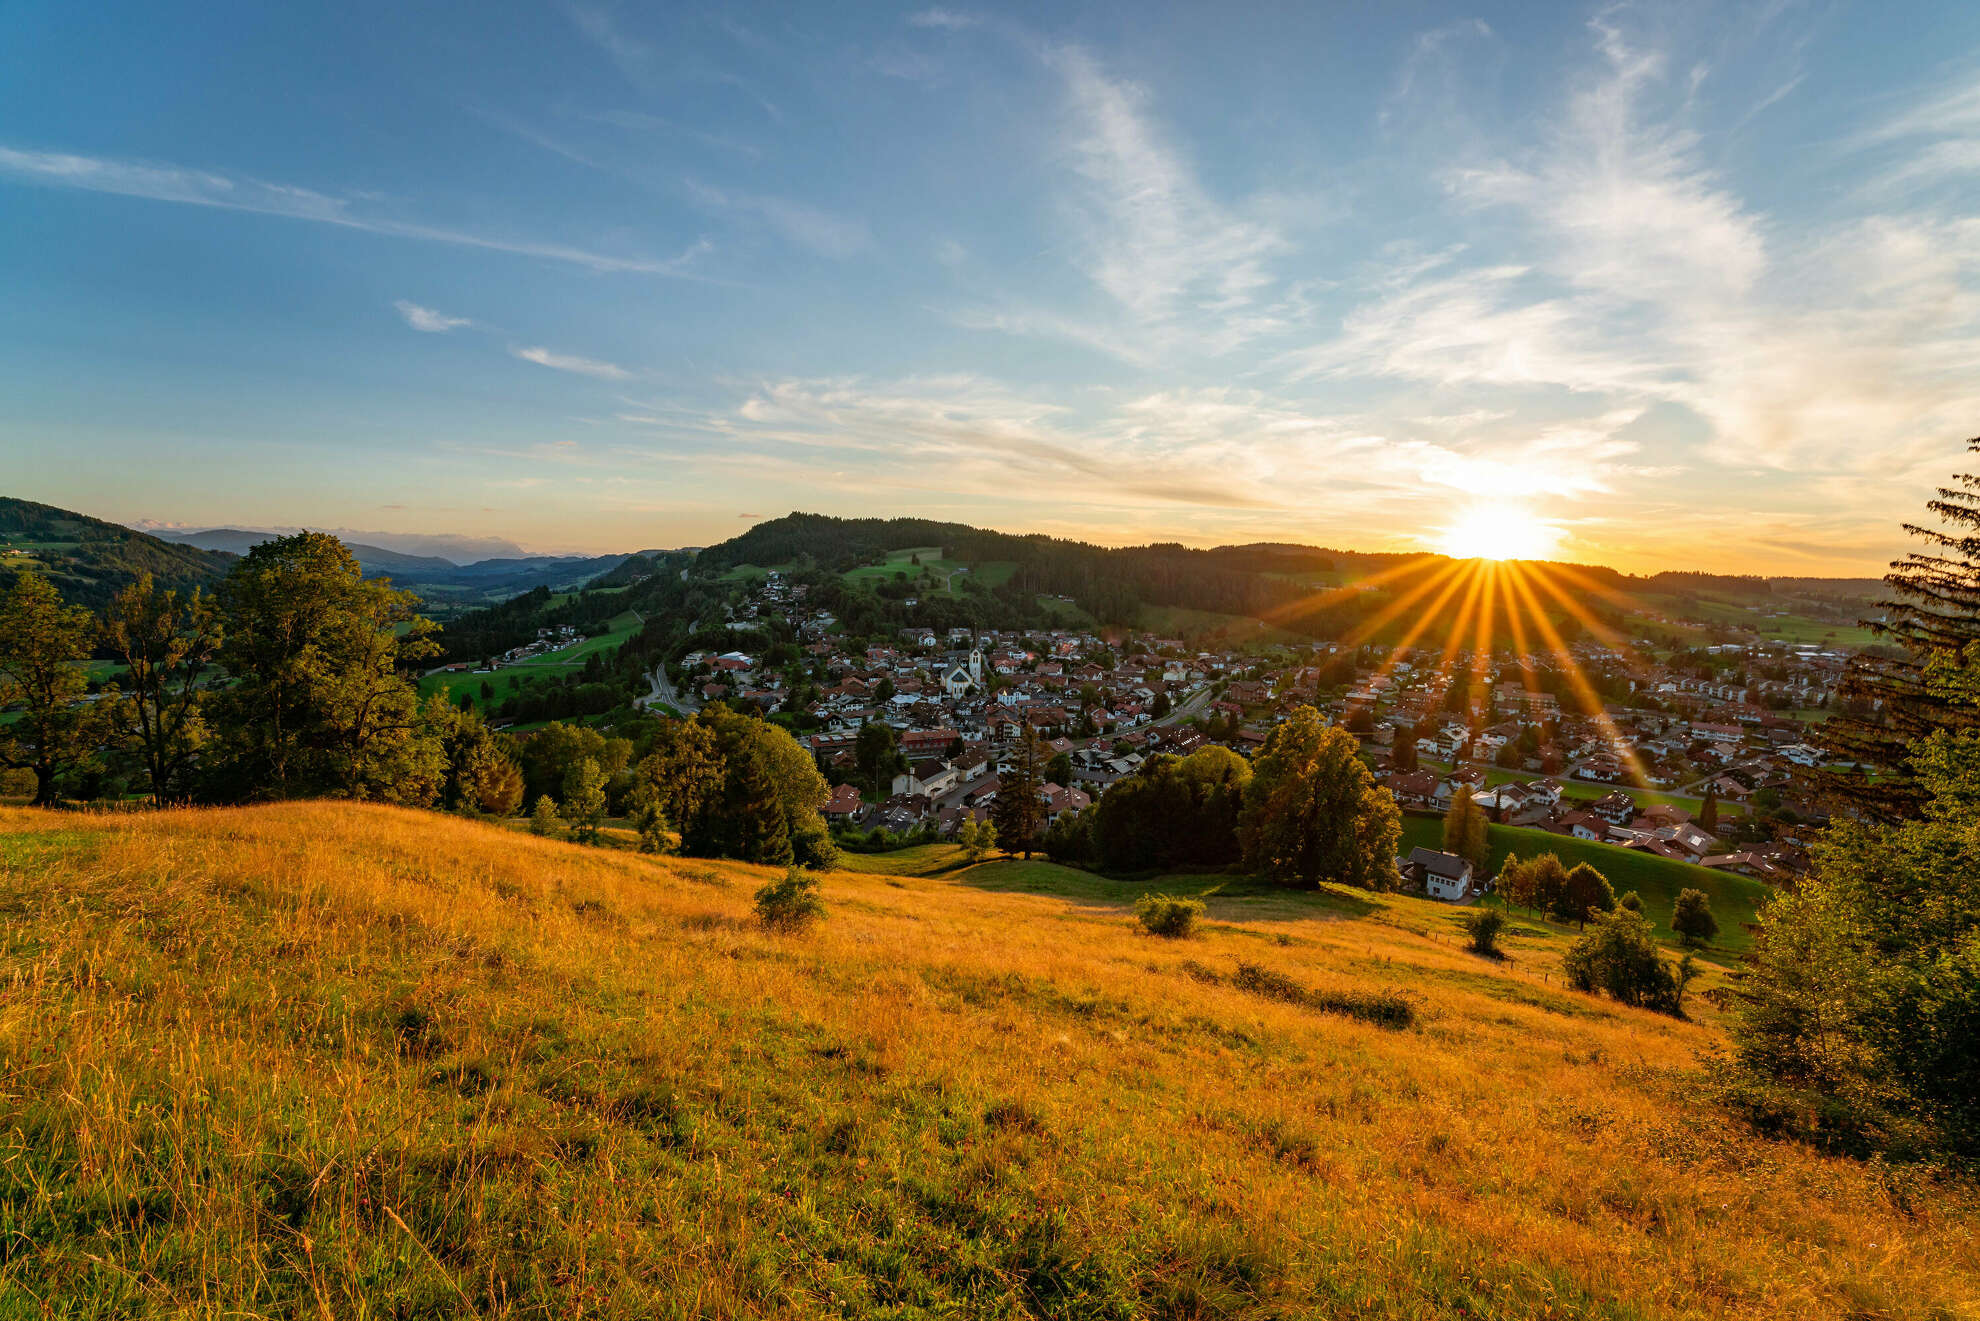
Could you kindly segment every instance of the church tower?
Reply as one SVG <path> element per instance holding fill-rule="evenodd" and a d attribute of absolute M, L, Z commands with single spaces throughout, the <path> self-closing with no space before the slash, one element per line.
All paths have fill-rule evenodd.
<path fill-rule="evenodd" d="M 969 670 L 971 683 L 979 689 L 983 687 L 983 657 L 980 647 L 973 646 L 969 659 Z"/>

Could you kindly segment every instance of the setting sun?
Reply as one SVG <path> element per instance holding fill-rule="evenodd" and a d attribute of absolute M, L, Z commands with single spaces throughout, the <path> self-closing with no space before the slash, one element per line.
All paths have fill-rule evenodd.
<path fill-rule="evenodd" d="M 1559 530 L 1518 504 L 1476 504 L 1463 511 L 1455 522 L 1441 529 L 1436 544 L 1441 552 L 1454 558 L 1500 560 L 1545 558 L 1553 553 L 1560 539 Z"/>

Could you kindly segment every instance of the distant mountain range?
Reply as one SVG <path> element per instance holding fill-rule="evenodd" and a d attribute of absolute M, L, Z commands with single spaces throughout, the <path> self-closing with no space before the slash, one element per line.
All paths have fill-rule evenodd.
<path fill-rule="evenodd" d="M 45 571 L 66 600 L 101 610 L 121 587 L 146 571 L 161 585 L 185 589 L 216 584 L 237 556 L 283 533 L 264 529 L 163 529 L 150 533 L 33 501 L 0 496 L 0 592 L 8 588 L 19 572 Z M 513 552 L 459 563 L 450 558 L 344 540 L 367 577 L 386 577 L 419 593 L 435 617 L 503 600 L 541 586 L 563 592 L 627 566 L 615 581 L 635 581 L 651 568 L 648 558 L 616 554 L 600 556 L 531 556 L 506 539 L 425 538 L 459 552 L 463 546 L 490 547 Z"/>
<path fill-rule="evenodd" d="M 490 559 L 537 559 L 511 539 L 499 537 L 385 532 L 335 528 L 317 528 L 337 536 L 349 547 L 365 546 L 381 557 L 394 554 L 406 556 L 413 560 L 440 559 L 457 566 Z M 228 527 L 201 529 L 141 519 L 130 526 L 161 539 L 239 554 L 261 541 L 303 530 L 298 527 Z"/>

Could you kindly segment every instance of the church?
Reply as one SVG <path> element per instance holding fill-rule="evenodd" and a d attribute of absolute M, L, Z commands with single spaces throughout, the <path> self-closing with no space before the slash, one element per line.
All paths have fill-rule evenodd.
<path fill-rule="evenodd" d="M 944 672 L 941 683 L 946 694 L 950 699 L 959 699 L 973 689 L 981 691 L 983 684 L 983 656 L 980 648 L 973 646 L 966 665 L 954 664 Z"/>

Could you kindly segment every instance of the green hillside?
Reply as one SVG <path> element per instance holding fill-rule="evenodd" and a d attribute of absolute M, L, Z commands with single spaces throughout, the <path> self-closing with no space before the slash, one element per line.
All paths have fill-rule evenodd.
<path fill-rule="evenodd" d="M 0 592 L 8 589 L 20 573 L 43 573 L 68 602 L 101 610 L 122 587 L 148 571 L 159 585 L 186 590 L 196 586 L 212 587 L 236 557 L 171 542 L 93 517 L 22 499 L 0 496 Z"/>
<path fill-rule="evenodd" d="M 1538 829 L 1489 826 L 1490 859 L 1487 870 L 1495 875 L 1509 851 L 1525 858 L 1552 851 L 1569 867 L 1585 861 L 1607 876 L 1618 895 L 1635 889 L 1644 901 L 1646 916 L 1654 923 L 1661 939 L 1675 940 L 1669 925 L 1678 892 L 1687 887 L 1706 892 L 1721 929 L 1714 947 L 1738 953 L 1751 945 L 1745 924 L 1751 923 L 1772 892 L 1764 881 L 1704 868 L 1639 851 L 1584 841 Z M 1434 817 L 1405 816 L 1402 848 L 1442 846 L 1442 822 Z"/>

